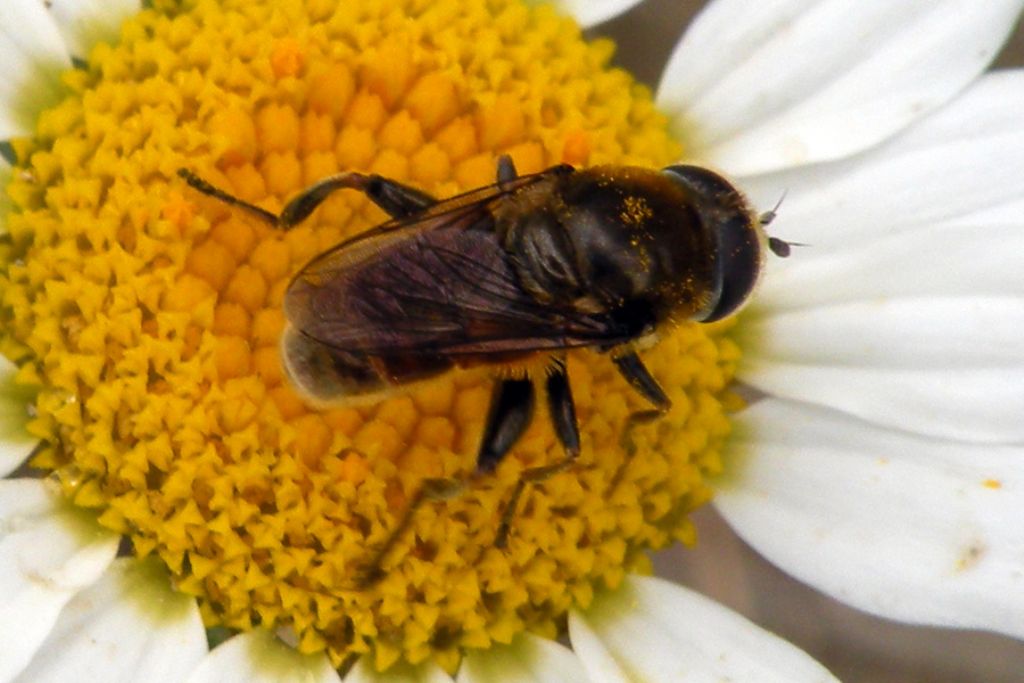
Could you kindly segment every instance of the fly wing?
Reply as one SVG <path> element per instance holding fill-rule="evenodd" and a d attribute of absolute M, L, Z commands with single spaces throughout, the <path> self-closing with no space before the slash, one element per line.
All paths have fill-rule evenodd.
<path fill-rule="evenodd" d="M 606 320 L 571 309 L 539 302 L 520 287 L 513 265 L 495 233 L 491 203 L 493 192 L 477 200 L 410 219 L 343 244 L 312 261 L 292 282 L 285 299 L 285 313 L 294 327 L 308 337 L 330 347 L 374 355 L 399 354 L 486 354 L 570 347 L 610 341 L 617 335 Z"/>

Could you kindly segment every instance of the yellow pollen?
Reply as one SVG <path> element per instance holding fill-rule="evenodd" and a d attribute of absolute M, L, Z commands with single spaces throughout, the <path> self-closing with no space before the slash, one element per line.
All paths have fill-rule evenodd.
<path fill-rule="evenodd" d="M 627 224 L 637 226 L 643 226 L 646 220 L 653 216 L 653 211 L 644 198 L 635 196 L 626 196 L 624 200 L 623 210 L 620 215 L 621 220 Z"/>
<path fill-rule="evenodd" d="M 564 628 L 567 609 L 588 604 L 596 588 L 618 584 L 626 572 L 646 570 L 645 550 L 694 537 L 688 513 L 710 497 L 703 476 L 720 468 L 719 451 L 729 428 L 723 401 L 739 355 L 722 325 L 682 325 L 642 355 L 674 404 L 664 419 L 636 430 L 637 455 L 624 468 L 620 437 L 628 413 L 648 407 L 617 373 L 605 354 L 573 351 L 567 361 L 583 438 L 579 467 L 526 489 L 505 550 L 493 545 L 501 509 L 523 468 L 556 461 L 563 453 L 543 410 L 499 469 L 460 497 L 423 506 L 384 562 L 382 580 L 368 588 L 358 584 L 359 571 L 397 524 L 424 477 L 466 476 L 473 468 L 494 374 L 486 368 L 452 372 L 369 403 L 319 410 L 303 401 L 283 373 L 277 346 L 286 321 L 280 307 L 290 277 L 315 254 L 384 220 L 382 212 L 355 191 L 339 191 L 302 224 L 284 233 L 187 188 L 174 174 L 180 166 L 274 213 L 300 188 L 338 171 L 377 172 L 441 197 L 493 182 L 497 156 L 509 152 L 523 174 L 559 163 L 664 166 L 681 156 L 647 90 L 609 64 L 611 44 L 583 41 L 573 21 L 515 0 L 186 1 L 156 3 L 123 26 L 120 45 L 95 48 L 86 67 L 69 74 L 67 99 L 40 116 L 33 139 L 17 143 L 18 168 L 10 187 L 9 243 L 0 254 L 0 350 L 20 364 L 19 382 L 36 392 L 31 432 L 47 443 L 32 465 L 51 471 L 71 500 L 95 511 L 101 523 L 127 536 L 136 556 L 155 556 L 169 568 L 177 590 L 196 596 L 207 625 L 288 633 L 302 652 L 324 651 L 339 668 L 368 653 L 379 668 L 432 658 L 452 671 L 463 654 L 528 630 L 553 637 Z"/>

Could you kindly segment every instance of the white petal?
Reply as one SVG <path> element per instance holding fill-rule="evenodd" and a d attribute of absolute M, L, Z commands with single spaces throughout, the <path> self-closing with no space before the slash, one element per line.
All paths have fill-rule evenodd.
<path fill-rule="evenodd" d="M 27 409 L 32 393 L 13 381 L 17 368 L 4 357 L 0 355 L 0 476 L 7 475 L 23 463 L 38 441 L 27 432 L 26 425 L 28 418 Z"/>
<path fill-rule="evenodd" d="M 1019 297 L 1024 294 L 1024 283 L 1018 273 L 1019 260 L 1015 257 L 1024 246 L 1024 223 L 972 223 L 964 225 L 938 225 L 910 230 L 892 236 L 876 238 L 806 257 L 804 249 L 790 256 L 791 264 L 772 263 L 761 290 L 757 292 L 752 309 L 760 315 L 862 302 L 879 304 L 901 299 L 981 297 Z"/>
<path fill-rule="evenodd" d="M 367 658 L 361 658 L 344 679 L 344 683 L 452 683 L 452 678 L 437 666 L 431 663 L 423 664 L 415 667 L 400 663 L 394 665 L 384 672 L 377 672 Z"/>
<path fill-rule="evenodd" d="M 1024 321 L 1024 296 L 1005 297 L 964 294 L 960 297 L 896 297 L 781 312 L 743 322 L 742 338 L 754 340 L 745 346 L 758 362 L 790 363 L 805 366 L 833 366 L 853 372 L 860 370 L 931 371 L 948 370 L 952 373 L 984 369 L 1012 372 L 1022 364 L 1020 344 Z"/>
<path fill-rule="evenodd" d="M 471 651 L 464 659 L 457 678 L 457 683 L 490 683 L 496 681 L 504 683 L 588 683 L 589 679 L 578 657 L 572 651 L 553 641 L 530 634 L 524 634 L 517 637 L 510 646 L 495 645 L 484 651 Z"/>
<path fill-rule="evenodd" d="M 0 5 L 0 62 L 4 69 L 4 77 L 0 79 L 0 140 L 32 132 L 35 117 L 41 109 L 57 101 L 62 91 L 59 79 L 60 71 L 70 66 L 70 57 L 63 40 L 53 20 L 40 0 L 1 0 Z"/>
<path fill-rule="evenodd" d="M 1021 533 L 1021 512 L 1024 508 L 1024 448 L 972 445 L 929 439 L 874 427 L 825 409 L 767 399 L 738 415 L 737 436 L 729 453 L 728 477 L 719 483 L 715 505 L 741 537 L 772 562 L 799 579 L 852 606 L 886 617 L 916 623 L 992 630 L 1024 638 L 1024 537 Z"/>
<path fill-rule="evenodd" d="M 771 262 L 765 290 L 775 290 L 775 272 L 801 268 L 818 257 L 840 249 L 869 247 L 875 240 L 910 228 L 934 226 L 938 223 L 992 221 L 997 214 L 1019 223 L 1020 214 L 1006 209 L 1019 208 L 1024 197 L 1024 69 L 988 74 L 950 103 L 889 142 L 852 160 L 745 179 L 741 185 L 757 205 L 769 207 L 788 191 L 771 231 L 781 237 L 810 244 L 783 262 Z"/>
<path fill-rule="evenodd" d="M 676 116 L 683 133 L 690 134 L 697 146 L 687 153 L 719 166 L 733 174 L 750 174 L 845 157 L 876 144 L 952 97 L 986 68 L 1011 30 L 1023 3 L 1019 0 L 989 0 L 980 3 L 961 0 L 902 0 L 898 2 L 851 0 L 719 0 L 710 4 L 692 25 L 669 62 L 659 88 L 658 103 Z"/>
<path fill-rule="evenodd" d="M 62 611 L 53 630 L 29 665 L 16 680 L 20 683 L 61 683 L 74 680 L 134 683 L 134 681 L 180 683 L 207 652 L 206 635 L 195 599 L 172 591 L 166 573 L 153 565 L 133 559 L 123 559 L 115 562 L 100 580 L 74 597 Z"/>
<path fill-rule="evenodd" d="M 249 632 L 234 636 L 212 650 L 199 664 L 187 679 L 187 683 L 277 683 L 284 681 L 299 683 L 338 683 L 340 677 L 330 664 L 325 654 L 313 655 L 303 655 L 282 642 L 265 630 L 254 630 Z"/>
<path fill-rule="evenodd" d="M 569 622 L 570 637 L 574 648 L 595 683 L 615 683 L 640 680 L 656 683 L 680 683 L 702 681 L 745 681 L 798 683 L 805 681 L 836 681 L 829 672 L 800 650 L 708 598 L 675 584 L 660 579 L 631 577 L 620 590 L 601 595 L 587 612 L 571 612 Z"/>
<path fill-rule="evenodd" d="M 122 21 L 141 9 L 139 0 L 51 0 L 49 7 L 71 53 L 82 58 L 87 57 L 90 50 L 98 42 L 112 42 L 117 39 Z"/>
<path fill-rule="evenodd" d="M 808 172 L 780 174 L 794 188 L 777 228 L 788 237 L 812 244 L 783 262 L 772 261 L 766 280 L 739 331 L 745 352 L 739 377 L 769 394 L 830 406 L 881 424 L 913 432 L 974 441 L 1024 440 L 1024 368 L 1017 350 L 1024 291 L 1017 254 L 1024 253 L 1024 229 L 1019 222 L 1024 196 L 1024 71 L 986 77 L 959 99 L 898 138 L 856 160 Z M 765 178 L 756 191 L 764 193 Z"/>
<path fill-rule="evenodd" d="M 75 594 L 95 582 L 115 557 L 119 536 L 99 527 L 92 517 L 49 492 L 41 480 L 16 479 L 0 481 L 0 595 L 4 596 L 0 604 L 0 680 L 8 680 L 26 665 L 52 628 L 62 608 Z"/>
<path fill-rule="evenodd" d="M 608 20 L 625 12 L 643 0 L 556 0 L 555 4 L 564 12 L 573 16 L 582 28 L 587 28 Z"/>
<path fill-rule="evenodd" d="M 771 395 L 831 407 L 880 425 L 924 435 L 984 443 L 1024 442 L 1024 365 L 1020 352 L 1021 332 L 1024 328 L 1024 298 L 965 298 L 880 300 L 773 315 L 745 325 L 739 342 L 746 350 L 738 374 L 742 380 Z"/>

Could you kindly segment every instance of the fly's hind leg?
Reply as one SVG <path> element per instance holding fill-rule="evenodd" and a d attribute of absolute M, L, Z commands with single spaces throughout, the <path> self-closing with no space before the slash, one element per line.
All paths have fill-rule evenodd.
<path fill-rule="evenodd" d="M 497 382 L 494 389 L 474 472 L 468 479 L 442 478 L 424 480 L 410 501 L 401 519 L 366 565 L 359 578 L 358 584 L 363 588 L 384 577 L 383 564 L 399 540 L 409 529 L 416 513 L 425 503 L 450 499 L 459 495 L 474 481 L 491 474 L 528 426 L 532 417 L 534 401 L 533 385 L 529 379 L 507 379 Z"/>
<path fill-rule="evenodd" d="M 286 231 L 306 219 L 328 196 L 340 189 L 353 189 L 361 192 L 393 218 L 403 218 L 421 212 L 438 202 L 433 197 L 419 190 L 378 175 L 349 172 L 330 176 L 303 190 L 286 204 L 280 215 L 276 215 L 214 186 L 186 169 L 179 169 L 178 174 L 195 190 L 246 211 L 260 219 Z"/>
<path fill-rule="evenodd" d="M 398 541 L 410 527 L 415 514 L 424 504 L 435 501 L 442 501 L 454 498 L 461 494 L 469 484 L 467 481 L 454 478 L 430 478 L 424 480 L 412 498 L 397 525 L 392 529 L 382 545 L 378 548 L 357 576 L 357 587 L 361 589 L 370 586 L 384 577 L 383 564 Z"/>
<path fill-rule="evenodd" d="M 636 352 L 630 352 L 613 357 L 613 361 L 620 373 L 638 393 L 642 395 L 654 405 L 653 409 L 634 411 L 627 417 L 619 443 L 626 455 L 610 482 L 609 491 L 613 491 L 621 480 L 629 463 L 637 451 L 633 437 L 633 433 L 637 427 L 647 424 L 664 415 L 671 407 L 671 402 L 660 386 L 643 364 Z"/>
<path fill-rule="evenodd" d="M 497 382 L 494 389 L 477 458 L 476 470 L 478 474 L 491 474 L 529 425 L 532 419 L 534 404 L 534 391 L 532 381 L 527 378 L 522 379 L 505 379 Z"/>
<path fill-rule="evenodd" d="M 541 482 L 558 473 L 565 471 L 577 460 L 580 450 L 580 439 L 574 403 L 569 383 L 564 359 L 560 358 L 555 360 L 546 381 L 546 388 L 549 411 L 555 432 L 565 451 L 565 455 L 562 459 L 548 465 L 529 468 L 523 471 L 503 509 L 495 541 L 496 547 L 504 548 L 507 544 L 513 518 L 520 499 L 528 484 Z"/>

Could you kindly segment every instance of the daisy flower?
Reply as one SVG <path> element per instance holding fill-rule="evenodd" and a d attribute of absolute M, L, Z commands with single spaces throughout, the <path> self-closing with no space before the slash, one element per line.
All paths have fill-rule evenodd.
<path fill-rule="evenodd" d="M 524 680 L 834 680 L 826 670 L 793 647 L 704 597 L 644 574 L 647 550 L 695 538 L 689 512 L 710 499 L 746 540 L 788 572 L 854 606 L 900 620 L 1021 634 L 1019 508 L 1023 385 L 1012 353 L 1021 315 L 1015 291 L 1016 218 L 1024 196 L 1024 77 L 1015 72 L 981 75 L 1018 17 L 1021 1 L 903 3 L 717 0 L 694 21 L 671 59 L 656 97 L 608 64 L 611 44 L 581 40 L 577 23 L 550 7 L 513 1 L 155 0 L 145 9 L 121 3 L 9 0 L 0 7 L 0 49 L 18 77 L 0 85 L 0 130 L 11 156 L 0 262 L 3 446 L 0 497 L 0 679 L 451 681 Z M 457 371 L 369 405 L 318 410 L 301 401 L 279 366 L 280 302 L 291 274 L 314 254 L 383 220 L 357 193 L 339 193 L 293 231 L 278 233 L 190 190 L 175 175 L 182 165 L 272 212 L 303 186 L 341 169 L 378 172 L 442 197 L 491 182 L 500 153 L 528 174 L 556 163 L 663 166 L 680 159 L 721 168 L 766 209 L 786 190 L 784 238 L 813 245 L 785 264 L 773 262 L 757 302 L 736 321 L 679 327 L 643 356 L 675 405 L 661 421 L 637 430 L 638 453 L 624 468 L 619 435 L 630 412 L 644 407 L 603 355 L 581 350 L 568 358 L 585 451 L 580 469 L 530 487 L 505 550 L 493 547 L 496 520 L 522 469 L 560 457 L 548 421 L 538 419 L 497 473 L 459 498 L 423 506 L 384 563 L 381 581 L 363 586 L 352 578 L 401 518 L 421 480 L 469 471 L 489 391 L 486 371 Z M 564 4 L 583 21 L 600 21 L 630 2 Z M 731 389 L 740 382 L 761 398 L 746 407 Z M 551 639 L 567 631 L 571 650 Z"/>

